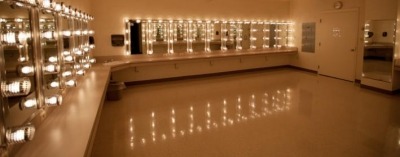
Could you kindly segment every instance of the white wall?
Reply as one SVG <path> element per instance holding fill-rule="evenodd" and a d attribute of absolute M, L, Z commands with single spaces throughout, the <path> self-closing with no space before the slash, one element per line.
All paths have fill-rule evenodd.
<path fill-rule="evenodd" d="M 356 68 L 356 79 L 361 79 L 362 69 L 363 47 L 363 27 L 365 20 L 380 19 L 396 19 L 397 7 L 397 0 L 342 0 L 343 4 L 344 4 L 343 9 L 352 8 L 358 8 L 360 12 L 359 25 L 359 31 L 357 55 Z M 298 45 L 301 51 L 301 24 L 305 22 L 318 22 L 319 20 L 320 12 L 328 10 L 333 10 L 333 5 L 336 0 L 291 0 L 291 17 L 296 23 L 296 45 Z M 316 53 L 299 52 L 298 57 L 292 60 L 292 65 L 304 68 L 313 70 L 317 70 L 318 63 Z"/>
<path fill-rule="evenodd" d="M 93 27 L 95 31 L 96 48 L 93 55 L 99 56 L 124 55 L 124 47 L 111 47 L 111 34 L 124 34 L 124 19 L 129 18 L 133 19 L 138 18 L 170 18 L 177 19 L 181 18 L 202 19 L 228 19 L 271 20 L 287 20 L 290 16 L 290 0 L 248 0 L 244 1 L 220 0 L 136 0 L 93 0 L 92 9 L 95 19 Z"/>

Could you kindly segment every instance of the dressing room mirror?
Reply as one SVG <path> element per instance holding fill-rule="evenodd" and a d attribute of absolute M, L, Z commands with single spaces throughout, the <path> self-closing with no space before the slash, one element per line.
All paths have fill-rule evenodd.
<path fill-rule="evenodd" d="M 131 31 L 127 30 L 129 37 L 135 41 L 127 41 L 132 45 L 141 45 L 139 50 L 143 54 L 171 54 L 175 53 L 210 52 L 234 50 L 238 51 L 243 50 L 250 50 L 272 48 L 293 47 L 291 28 L 292 23 L 288 22 L 277 23 L 256 21 L 245 21 L 193 20 L 127 20 L 127 25 L 131 26 Z M 133 28 L 132 25 L 140 25 L 140 29 Z M 128 52 L 132 54 L 138 54 L 134 52 Z"/>
<path fill-rule="evenodd" d="M 394 55 L 394 44 L 395 40 L 396 20 L 368 20 L 365 24 L 365 41 L 363 63 L 363 77 L 381 81 L 388 82 L 392 82 L 393 57 Z"/>
<path fill-rule="evenodd" d="M 1 52 L 2 58 L 4 57 L 3 63 L 1 65 L 1 84 L 2 100 L 1 104 L 3 107 L 6 126 L 9 127 L 18 126 L 26 123 L 33 114 L 37 111 L 36 108 L 24 110 L 21 105 L 27 100 L 36 98 L 35 87 L 36 89 L 36 81 L 35 77 L 32 38 L 31 34 L 32 30 L 28 7 L 20 6 L 14 4 L 10 5 L 10 3 L 4 2 L 0 2 L 0 16 L 1 48 L 3 51 Z"/>

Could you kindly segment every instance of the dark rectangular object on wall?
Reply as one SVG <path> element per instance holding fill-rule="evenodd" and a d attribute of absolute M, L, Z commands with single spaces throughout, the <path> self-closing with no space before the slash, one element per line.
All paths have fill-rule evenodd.
<path fill-rule="evenodd" d="M 310 52 L 314 53 L 315 51 L 315 39 L 316 23 L 314 22 L 312 23 L 303 23 L 302 26 L 302 44 L 301 51 L 304 52 Z"/>
<path fill-rule="evenodd" d="M 114 34 L 112 35 L 111 36 L 111 40 L 112 46 L 122 46 L 126 45 L 124 43 L 124 37 L 125 39 L 124 35 L 118 34 Z"/>

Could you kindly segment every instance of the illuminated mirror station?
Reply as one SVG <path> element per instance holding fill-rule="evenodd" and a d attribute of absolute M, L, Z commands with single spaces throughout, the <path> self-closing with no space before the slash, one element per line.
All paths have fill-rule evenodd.
<path fill-rule="evenodd" d="M 139 51 L 143 54 L 164 54 L 185 53 L 189 54 L 195 52 L 202 52 L 209 53 L 213 51 L 219 51 L 224 52 L 228 50 L 232 50 L 239 51 L 244 50 L 271 49 L 294 47 L 294 23 L 287 21 L 262 21 L 240 20 L 236 21 L 230 20 L 183 20 L 161 19 L 157 20 L 151 19 L 125 19 L 125 35 L 126 55 L 130 55 Z M 133 34 L 141 34 L 139 40 L 131 41 Z M 140 30 L 137 32 L 132 32 L 138 29 L 130 30 L 135 25 L 139 25 Z M 132 49 L 132 45 L 140 45 L 140 49 Z M 139 43 L 131 43 L 133 42 L 141 42 Z"/>
<path fill-rule="evenodd" d="M 78 78 L 83 76 L 95 61 L 90 51 L 94 48 L 94 43 L 89 43 L 89 38 L 93 38 L 93 31 L 89 29 L 89 23 L 93 17 L 79 10 L 60 2 L 52 0 L 0 0 L 0 19 L 1 89 L 1 104 L 2 110 L 0 120 L 1 149 L 0 152 L 1 156 L 12 154 L 15 144 L 23 143 L 33 139 L 35 131 L 35 125 L 41 124 L 34 119 L 51 109 L 50 107 L 62 105 L 62 99 L 68 92 L 67 88 L 76 87 Z"/>

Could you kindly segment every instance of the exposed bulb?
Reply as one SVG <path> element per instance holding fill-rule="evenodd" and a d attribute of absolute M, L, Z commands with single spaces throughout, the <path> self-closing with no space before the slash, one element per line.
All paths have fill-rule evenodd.
<path fill-rule="evenodd" d="M 33 65 L 31 65 L 27 64 L 29 65 L 21 65 L 19 66 L 19 70 L 18 72 L 20 76 L 33 76 L 34 74 L 34 69 Z"/>
<path fill-rule="evenodd" d="M 90 63 L 86 63 L 83 65 L 85 69 L 89 69 L 91 66 L 91 64 Z"/>
<path fill-rule="evenodd" d="M 64 59 L 65 62 L 73 62 L 74 60 L 72 56 L 70 54 L 69 56 L 65 56 Z"/>
<path fill-rule="evenodd" d="M 29 124 L 25 126 L 24 126 L 7 129 L 6 134 L 6 139 L 8 144 L 17 144 L 27 142 L 32 140 L 34 136 L 35 132 L 35 129 L 33 125 Z"/>
<path fill-rule="evenodd" d="M 20 96 L 24 96 L 28 95 L 31 89 L 31 82 L 29 78 L 25 77 L 21 78 L 19 78 L 8 81 L 2 82 L 1 85 L 1 90 L 4 96 L 8 97 Z"/>
<path fill-rule="evenodd" d="M 26 99 L 22 99 L 20 103 L 20 106 L 19 106 L 21 110 L 30 109 L 37 108 L 37 103 L 38 105 L 36 98 L 24 98 Z"/>
<path fill-rule="evenodd" d="M 54 96 L 46 97 L 45 100 L 45 104 L 48 106 L 60 106 L 62 103 L 62 96 L 60 95 L 52 95 Z"/>
<path fill-rule="evenodd" d="M 79 69 L 76 73 L 76 75 L 80 76 L 84 76 L 85 74 L 85 70 L 83 69 Z"/>
<path fill-rule="evenodd" d="M 44 71 L 47 73 L 53 73 L 58 72 L 58 66 L 54 64 L 49 64 L 44 67 Z"/>
<path fill-rule="evenodd" d="M 72 79 L 67 81 L 66 80 L 65 85 L 68 87 L 76 87 L 77 83 L 76 80 Z"/>
<path fill-rule="evenodd" d="M 66 30 L 68 31 L 63 31 L 63 35 L 67 37 L 70 37 L 72 35 L 71 31 L 70 31 Z"/>
<path fill-rule="evenodd" d="M 72 72 L 70 71 L 66 71 L 62 73 L 63 78 L 64 77 L 67 77 L 72 76 Z"/>
<path fill-rule="evenodd" d="M 51 63 L 54 63 L 58 61 L 58 58 L 56 56 L 53 56 L 49 57 L 48 61 Z"/>
<path fill-rule="evenodd" d="M 60 86 L 60 85 L 59 81 L 52 81 L 51 83 L 50 81 L 49 88 L 59 88 Z"/>

